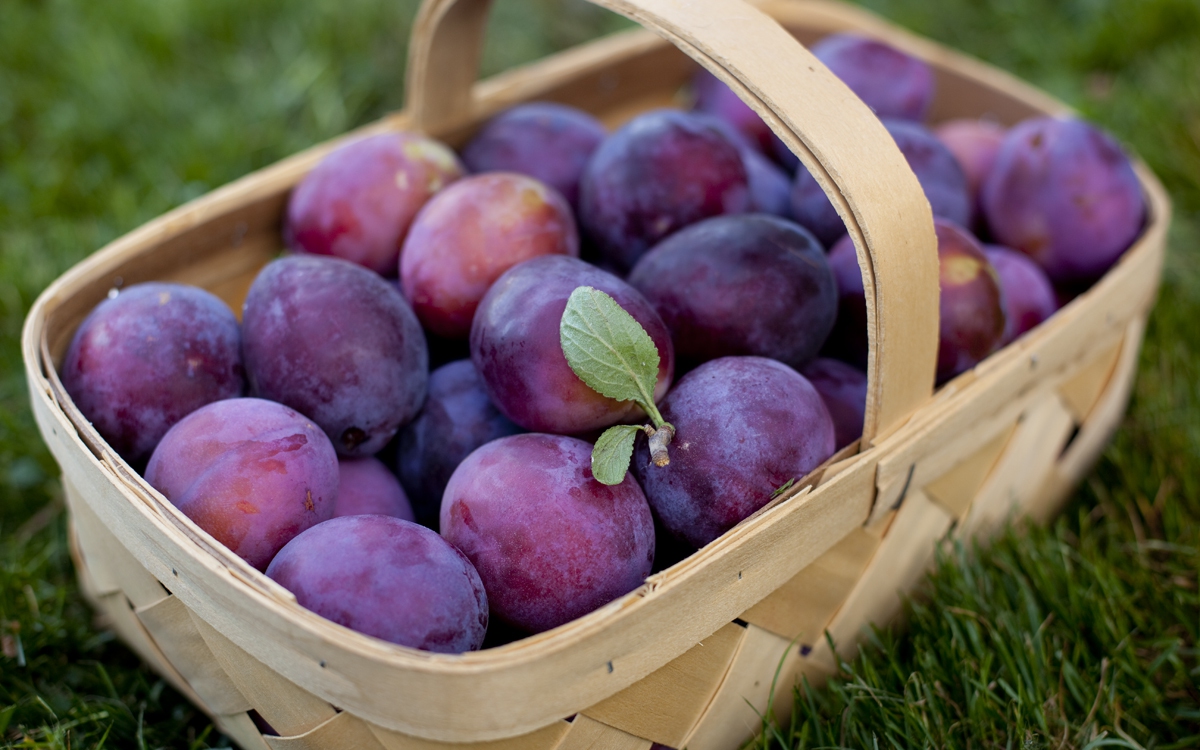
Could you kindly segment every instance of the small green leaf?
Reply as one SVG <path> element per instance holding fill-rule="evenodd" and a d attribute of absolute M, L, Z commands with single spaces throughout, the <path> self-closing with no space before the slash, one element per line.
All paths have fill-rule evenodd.
<path fill-rule="evenodd" d="M 606 430 L 596 442 L 592 452 L 592 473 L 596 480 L 607 485 L 615 485 L 621 483 L 624 479 L 631 460 L 635 439 L 642 428 L 635 425 L 617 425 Z"/>
<path fill-rule="evenodd" d="M 796 483 L 796 478 L 792 478 L 774 490 L 769 498 L 774 499 L 782 494 L 792 487 Z"/>
<path fill-rule="evenodd" d="M 641 325 L 610 296 L 591 287 L 581 286 L 572 292 L 563 314 L 560 325 L 560 340 L 562 349 L 571 368 L 584 383 L 602 395 L 622 401 L 636 401 L 649 411 L 654 405 L 653 394 L 660 361 L 656 346 Z"/>

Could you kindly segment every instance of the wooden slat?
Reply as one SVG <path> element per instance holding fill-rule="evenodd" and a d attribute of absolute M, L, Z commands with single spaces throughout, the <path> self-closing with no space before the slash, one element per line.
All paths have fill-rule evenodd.
<path fill-rule="evenodd" d="M 251 717 L 246 712 L 214 717 L 215 722 L 220 730 L 231 739 L 235 741 L 243 750 L 272 750 L 266 743 Z"/>
<path fill-rule="evenodd" d="M 287 737 L 266 736 L 263 738 L 271 750 L 386 750 L 365 722 L 345 712 L 341 712 L 314 728 L 300 735 Z"/>
<path fill-rule="evenodd" d="M 746 632 L 745 628 L 732 623 L 722 628 L 673 661 L 626 689 L 586 710 L 583 714 L 633 735 L 673 748 L 680 748 L 708 706 L 725 676 Z"/>
<path fill-rule="evenodd" d="M 1076 424 L 1083 424 L 1103 392 L 1105 385 L 1109 382 L 1122 350 L 1122 341 L 1116 341 L 1109 347 L 1101 351 L 1058 386 L 1058 392 L 1064 404 L 1075 420 Z"/>
<path fill-rule="evenodd" d="M 329 704 L 300 687 L 285 679 L 237 646 L 201 618 L 192 614 L 193 623 L 213 654 L 216 661 L 241 693 L 267 722 L 283 736 L 301 735 L 315 728 L 334 716 L 336 712 Z"/>
<path fill-rule="evenodd" d="M 800 645 L 811 645 L 820 640 L 827 625 L 858 581 L 881 541 L 880 537 L 862 529 L 856 529 L 823 555 L 771 594 L 742 615 L 742 619 L 774 633 L 788 640 L 796 639 Z"/>
<path fill-rule="evenodd" d="M 500 740 L 465 743 L 445 743 L 407 735 L 370 724 L 367 725 L 381 745 L 387 750 L 556 750 L 571 727 L 570 723 L 564 720 L 559 720 L 532 733 Z"/>
<path fill-rule="evenodd" d="M 925 485 L 924 490 L 931 500 L 938 504 L 953 517 L 959 519 L 964 517 L 982 485 L 995 466 L 1016 428 L 1015 422 L 1007 428 L 1002 430 L 990 441 L 974 453 L 961 461 L 940 477 Z"/>
<path fill-rule="evenodd" d="M 726 750 L 740 746 L 745 740 L 757 733 L 777 691 L 791 692 L 799 664 L 798 650 L 794 643 L 751 624 L 726 678 L 708 710 L 684 744 L 690 750 Z"/>
<path fill-rule="evenodd" d="M 99 596 L 96 603 L 104 614 L 108 624 L 133 651 L 173 687 L 194 703 L 200 703 L 199 699 L 185 679 L 173 666 L 157 645 L 152 637 L 135 614 L 127 598 L 120 591 Z"/>
<path fill-rule="evenodd" d="M 568 731 L 556 750 L 648 750 L 653 743 L 647 739 L 636 737 L 620 730 L 580 714 L 574 718 Z"/>
<path fill-rule="evenodd" d="M 176 597 L 170 596 L 154 604 L 136 609 L 136 614 L 161 651 L 192 688 L 206 712 L 212 714 L 228 715 L 247 712 L 252 706 L 222 668 L 196 627 L 185 605 Z"/>

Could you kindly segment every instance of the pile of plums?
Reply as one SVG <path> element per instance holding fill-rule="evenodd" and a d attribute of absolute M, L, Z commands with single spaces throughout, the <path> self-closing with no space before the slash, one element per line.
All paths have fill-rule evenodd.
<path fill-rule="evenodd" d="M 855 250 L 832 203 L 758 116 L 716 78 L 701 72 L 692 83 L 693 110 L 650 110 L 611 133 L 587 113 L 553 103 L 522 104 L 487 122 L 459 154 L 422 135 L 396 132 L 360 138 L 330 153 L 292 192 L 282 232 L 290 252 L 264 267 L 248 292 L 240 323 L 224 302 L 198 288 L 156 282 L 129 287 L 103 301 L 79 327 L 62 367 L 63 381 L 78 407 L 119 454 L 207 533 L 296 594 L 300 604 L 342 625 L 403 645 L 446 653 L 481 648 L 490 615 L 518 634 L 555 628 L 637 588 L 653 569 L 675 561 L 663 548 L 699 549 L 730 529 L 861 434 L 866 397 L 867 311 Z M 1039 118 L 1008 129 L 984 120 L 921 125 L 935 91 L 929 66 L 880 42 L 834 34 L 812 50 L 879 115 L 920 181 L 935 215 L 941 280 L 939 381 L 961 373 L 1051 315 L 1060 303 L 1098 278 L 1140 234 L 1146 208 L 1130 162 L 1110 136 L 1075 118 Z M 603 485 L 591 476 L 591 442 L 609 425 L 644 423 L 641 407 L 598 394 L 577 377 L 562 352 L 559 325 L 568 299 L 580 285 L 606 292 L 645 329 L 660 355 L 654 398 L 676 432 L 667 467 L 652 465 L 643 439 L 622 482 Z"/>

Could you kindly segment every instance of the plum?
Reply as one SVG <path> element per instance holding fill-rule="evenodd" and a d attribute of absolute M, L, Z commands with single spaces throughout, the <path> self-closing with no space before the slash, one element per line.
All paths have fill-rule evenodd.
<path fill-rule="evenodd" d="M 359 264 L 381 274 L 394 274 L 402 243 L 417 212 L 431 196 L 461 176 L 464 171 L 453 151 L 439 142 L 414 133 L 393 132 L 364 137 L 350 142 L 331 152 L 296 186 L 289 199 L 285 220 L 284 235 L 288 245 L 298 252 L 336 256 Z"/>
<path fill-rule="evenodd" d="M 676 356 L 683 366 L 731 355 L 756 355 L 777 359 L 797 368 L 814 358 L 834 325 L 838 301 L 837 286 L 821 245 L 806 230 L 787 220 L 760 214 L 743 214 L 710 218 L 680 230 L 655 246 L 639 260 L 627 280 L 650 301 L 670 330 Z"/>
<path fill-rule="evenodd" d="M 948 121 L 934 129 L 934 134 L 948 148 L 960 165 L 966 178 L 973 209 L 977 214 L 980 210 L 980 194 L 982 186 L 994 163 L 1007 131 L 1003 126 L 989 120 L 965 118 Z"/>
<path fill-rule="evenodd" d="M 838 360 L 818 357 L 800 371 L 816 389 L 828 409 L 834 425 L 836 448 L 840 449 L 861 437 L 864 421 L 868 381 L 865 372 Z"/>
<path fill-rule="evenodd" d="M 490 400 L 476 368 L 470 360 L 458 360 L 442 366 L 430 374 L 427 401 L 418 416 L 400 432 L 396 439 L 395 470 L 410 499 L 419 522 L 435 528 L 445 487 L 455 468 L 475 449 L 493 440 L 520 432 L 519 428 L 501 413 Z"/>
<path fill-rule="evenodd" d="M 692 77 L 692 88 L 694 100 L 694 110 L 716 117 L 727 123 L 739 132 L 747 144 L 762 153 L 770 153 L 774 134 L 760 116 L 727 85 L 702 67 Z"/>
<path fill-rule="evenodd" d="M 278 554 L 266 570 L 268 576 L 296 595 L 298 604 L 334 622 L 364 634 L 409 647 L 440 653 L 460 653 L 479 649 L 483 642 L 489 620 L 488 599 L 479 575 L 465 556 L 433 531 L 408 521 L 384 515 L 362 515 L 336 518 L 314 526 L 290 541 Z"/>
<path fill-rule="evenodd" d="M 961 226 L 937 217 L 934 222 L 937 237 L 940 273 L 939 316 L 939 337 L 937 379 L 942 382 L 973 367 L 1000 346 L 1006 325 L 1006 314 L 1000 280 L 976 239 Z"/>
<path fill-rule="evenodd" d="M 884 119 L 883 123 L 893 138 L 919 182 L 935 216 L 942 216 L 964 226 L 970 222 L 972 206 L 965 174 L 952 153 L 925 126 L 899 119 Z M 812 232 L 826 247 L 830 247 L 846 233 L 844 224 L 830 201 L 809 171 L 800 165 L 793 183 L 791 197 L 791 212 L 794 219 Z"/>
<path fill-rule="evenodd" d="M 714 215 L 745 212 L 750 204 L 748 177 L 738 149 L 706 118 L 674 110 L 655 110 L 640 115 L 609 136 L 594 153 L 585 170 L 581 184 L 579 218 L 584 229 L 604 257 L 616 267 L 627 271 L 651 245 L 686 225 Z"/>
<path fill-rule="evenodd" d="M 443 498 L 440 521 L 442 535 L 469 558 L 482 578 L 494 616 L 530 632 L 542 632 L 579 617 L 637 588 L 651 571 L 655 545 L 652 516 L 641 488 L 629 473 L 619 485 L 602 485 L 591 476 L 591 445 L 575 438 L 542 434 L 525 434 L 499 438 L 469 454 L 452 475 Z"/>
<path fill-rule="evenodd" d="M 790 198 L 791 182 L 789 176 L 777 165 L 769 159 L 740 131 L 728 122 L 715 116 L 699 112 L 696 117 L 705 119 L 724 134 L 731 143 L 737 147 L 746 170 L 750 199 L 747 211 L 787 216 L 790 210 Z"/>
<path fill-rule="evenodd" d="M 476 173 L 499 171 L 520 173 L 534 178 L 557 190 L 574 209 L 578 203 L 579 183 L 586 163 L 607 134 L 605 127 L 595 117 L 577 108 L 550 102 L 532 102 L 515 106 L 492 118 L 463 149 L 462 158 L 468 169 Z"/>
<path fill-rule="evenodd" d="M 841 80 L 881 118 L 893 117 L 916 121 L 923 120 L 933 100 L 935 83 L 932 71 L 927 63 L 881 41 L 850 33 L 828 35 L 812 46 L 811 52 Z"/>
<path fill-rule="evenodd" d="M 555 190 L 530 177 L 516 173 L 494 172 L 464 178 L 432 198 L 414 220 L 400 256 L 399 273 L 403 292 L 425 329 L 445 338 L 466 338 L 479 301 L 493 282 L 508 268 L 532 257 L 549 254 L 579 255 L 578 235 L 570 207 Z"/>
<path fill-rule="evenodd" d="M 241 396 L 245 388 L 239 327 L 236 317 L 226 304 L 208 291 L 187 285 L 155 282 L 133 285 L 101 302 L 77 328 L 60 371 L 62 382 L 78 409 L 115 451 L 138 469 L 142 466 L 165 433 L 184 416 L 213 401 Z"/>
<path fill-rule="evenodd" d="M 1044 271 L 1027 256 L 1012 249 L 994 245 L 985 245 L 983 249 L 989 261 L 996 270 L 1006 311 L 1006 325 L 1001 345 L 1006 345 L 1051 316 L 1058 308 L 1055 291 Z"/>
<path fill-rule="evenodd" d="M 660 361 L 654 396 L 657 401 L 667 391 L 674 373 L 674 354 L 669 331 L 651 304 L 633 287 L 614 276 L 577 259 L 557 254 L 535 258 L 513 267 L 498 279 L 480 304 L 474 320 L 470 339 L 471 357 L 495 406 L 517 425 L 534 432 L 582 433 L 640 417 L 641 409 L 633 402 L 619 402 L 596 393 L 575 375 L 561 350 L 560 321 L 570 295 L 579 286 L 588 286 L 607 293 L 642 325 L 658 349 Z"/>
<path fill-rule="evenodd" d="M 1134 241 L 1143 226 L 1146 210 L 1141 187 L 1128 156 L 1111 136 L 1091 124 L 1072 117 L 1026 119 L 1009 131 L 983 188 L 982 201 L 987 223 L 997 241 L 1033 258 L 1055 284 L 1088 283 L 1101 276 Z"/>
<path fill-rule="evenodd" d="M 414 512 L 401 484 L 384 463 L 374 456 L 359 458 L 342 458 L 338 459 L 339 477 L 339 488 L 332 517 L 373 514 L 390 516 L 409 521 L 414 521 Z"/>
<path fill-rule="evenodd" d="M 670 464 L 662 467 L 651 464 L 646 441 L 638 441 L 632 465 L 655 513 L 671 534 L 697 548 L 709 543 L 766 504 L 775 490 L 792 479 L 800 479 L 835 452 L 835 429 L 828 410 L 814 386 L 798 372 L 777 361 L 760 357 L 726 357 L 705 363 L 682 378 L 659 406 L 664 418 L 677 429 L 670 449 Z"/>
<path fill-rule="evenodd" d="M 272 261 L 254 278 L 243 311 L 243 353 L 253 395 L 281 402 L 307 415 L 325 430 L 341 456 L 364 456 L 379 452 L 401 426 L 413 418 L 426 398 L 428 355 L 424 334 L 409 304 L 390 282 L 362 267 L 337 258 L 309 255 L 297 255 Z"/>
<path fill-rule="evenodd" d="M 327 436 L 312 421 L 282 404 L 255 398 L 237 398 L 214 402 L 191 413 L 168 431 L 150 458 L 145 474 L 146 480 L 201 528 L 255 568 L 263 570 L 282 547 L 301 532 L 332 517 L 339 481 L 337 456 Z"/>
<path fill-rule="evenodd" d="M 835 324 L 822 350 L 822 355 L 844 361 L 860 369 L 866 369 L 869 352 L 869 337 L 864 286 L 855 248 L 849 235 L 845 235 L 831 249 L 827 258 L 838 289 L 838 311 Z"/>

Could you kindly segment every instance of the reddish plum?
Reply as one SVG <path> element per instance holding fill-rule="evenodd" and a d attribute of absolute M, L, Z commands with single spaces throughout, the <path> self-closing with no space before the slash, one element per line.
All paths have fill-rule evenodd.
<path fill-rule="evenodd" d="M 828 35 L 811 47 L 813 54 L 837 76 L 880 117 L 894 117 L 917 121 L 923 120 L 933 100 L 935 84 L 932 71 L 927 63 L 881 41 L 850 33 Z"/>
<path fill-rule="evenodd" d="M 841 360 L 863 370 L 867 366 L 869 350 L 869 339 L 864 286 L 855 248 L 849 235 L 845 235 L 833 246 L 827 258 L 836 282 L 838 291 L 838 311 L 835 324 L 822 351 L 823 355 Z"/>
<path fill-rule="evenodd" d="M 332 517 L 339 479 L 336 453 L 326 435 L 306 417 L 281 404 L 252 397 L 215 401 L 184 418 L 166 434 L 150 458 L 145 474 L 146 480 L 206 532 L 257 569 L 264 570 L 279 549 L 301 532 Z"/>
<path fill-rule="evenodd" d="M 692 86 L 695 110 L 721 119 L 739 132 L 747 144 L 751 144 L 758 152 L 769 153 L 772 146 L 771 142 L 774 134 L 758 114 L 725 84 L 705 69 L 699 69 L 692 78 Z"/>
<path fill-rule="evenodd" d="M 580 179 L 588 159 L 607 135 L 606 129 L 595 117 L 579 109 L 551 102 L 533 102 L 513 107 L 490 120 L 462 151 L 463 161 L 470 170 L 477 173 L 494 171 L 515 172 L 530 176 L 557 190 L 573 208 L 577 206 Z"/>
<path fill-rule="evenodd" d="M 513 422 L 530 431 L 570 434 L 593 430 L 640 417 L 641 409 L 633 402 L 619 402 L 598 394 L 580 380 L 568 364 L 561 348 L 560 321 L 570 295 L 579 286 L 589 286 L 608 294 L 640 323 L 654 342 L 661 358 L 654 396 L 656 400 L 666 393 L 674 373 L 674 354 L 669 330 L 653 307 L 633 286 L 576 258 L 555 255 L 536 258 L 509 269 L 489 290 L 476 314 L 471 333 L 471 357 L 495 406 Z"/>
<path fill-rule="evenodd" d="M 527 434 L 500 438 L 474 451 L 454 472 L 447 487 L 441 510 L 441 534 L 471 560 L 483 581 L 492 611 L 498 618 L 531 632 L 543 632 L 583 615 L 635 589 L 651 571 L 655 545 L 652 516 L 641 488 L 629 473 L 619 485 L 605 486 L 594 479 L 590 467 L 591 445 L 575 438 L 541 434 Z"/>
<path fill-rule="evenodd" d="M 974 210 L 979 211 L 981 188 L 995 161 L 1007 131 L 1003 126 L 988 120 L 966 118 L 948 121 L 938 126 L 934 131 L 935 135 L 954 155 L 965 175 Z"/>
<path fill-rule="evenodd" d="M 520 432 L 519 428 L 501 413 L 490 400 L 474 364 L 469 360 L 457 360 L 435 370 L 430 374 L 428 397 L 422 410 L 414 420 L 401 431 L 396 440 L 395 469 L 412 502 L 418 522 L 436 528 L 444 490 L 455 468 L 475 449 L 495 439 Z"/>
<path fill-rule="evenodd" d="M 984 252 L 997 273 L 1006 311 L 1006 325 L 1001 345 L 1006 345 L 1051 316 L 1058 308 L 1055 291 L 1044 271 L 1027 256 L 1012 249 L 994 245 L 984 245 Z"/>
<path fill-rule="evenodd" d="M 589 161 L 581 183 L 580 222 L 603 256 L 616 267 L 626 270 L 653 244 L 684 226 L 709 216 L 746 211 L 750 204 L 748 178 L 739 151 L 707 118 L 671 110 L 656 110 L 639 115 L 607 138 Z"/>
<path fill-rule="evenodd" d="M 442 337 L 467 337 L 477 306 L 489 287 L 504 271 L 525 260 L 547 254 L 579 255 L 578 235 L 570 207 L 556 191 L 531 177 L 514 173 L 498 172 L 466 177 L 432 198 L 414 220 L 400 256 L 399 270 L 403 292 L 424 328 Z"/>
<path fill-rule="evenodd" d="M 1009 131 L 983 189 L 983 206 L 988 225 L 998 242 L 1033 257 L 1055 284 L 1090 282 L 1102 275 L 1132 243 L 1141 230 L 1146 212 L 1141 186 L 1128 157 L 1111 135 L 1080 119 L 1044 117 L 1024 121 Z"/>
<path fill-rule="evenodd" d="M 632 465 L 654 511 L 670 533 L 697 548 L 706 545 L 766 504 L 778 487 L 811 471 L 835 451 L 835 430 L 828 410 L 814 386 L 796 371 L 775 360 L 758 357 L 727 357 L 707 362 L 683 377 L 660 405 L 661 415 L 677 429 L 667 467 L 652 465 L 645 441 L 638 441 Z"/>
<path fill-rule="evenodd" d="M 641 258 L 627 280 L 650 301 L 671 331 L 675 352 L 681 363 L 694 364 L 729 355 L 755 355 L 773 358 L 798 368 L 816 356 L 833 326 L 837 312 L 837 286 L 821 246 L 806 230 L 787 220 L 760 214 L 746 214 L 711 218 L 692 225 L 666 238 Z"/>
<path fill-rule="evenodd" d="M 479 649 L 484 639 L 488 623 L 488 600 L 481 579 L 466 557 L 434 532 L 411 522 L 383 515 L 364 515 L 331 519 L 300 534 L 279 552 L 266 571 L 268 576 L 296 595 L 299 605 L 350 629 L 404 646 L 440 653 L 460 653 Z"/>
<path fill-rule="evenodd" d="M 441 143 L 417 134 L 395 132 L 369 136 L 347 143 L 329 154 L 298 184 L 290 197 L 286 215 L 284 233 L 289 245 L 296 251 L 339 257 L 357 263 L 381 274 L 394 274 L 402 243 L 414 217 L 427 200 L 445 186 L 462 176 L 463 169 L 452 151 Z"/>
<path fill-rule="evenodd" d="M 428 354 L 422 330 L 406 299 L 388 281 L 362 267 L 336 258 L 298 254 L 271 262 L 258 274 L 249 291 L 243 313 L 243 353 L 253 394 L 283 403 L 307 415 L 326 431 L 341 456 L 366 456 L 380 451 L 402 425 L 414 418 L 426 395 Z"/>
<path fill-rule="evenodd" d="M 168 283 L 136 284 L 101 302 L 79 326 L 68 349 L 61 371 L 62 382 L 77 407 L 116 452 L 139 469 L 168 429 L 197 408 L 214 401 L 243 395 L 244 378 L 239 327 L 233 312 L 219 298 L 197 287 Z"/>
<path fill-rule="evenodd" d="M 384 463 L 377 458 L 369 456 L 361 458 L 339 458 L 339 489 L 334 508 L 333 517 L 374 514 L 390 516 L 414 522 L 413 510 L 401 484 Z"/>
<path fill-rule="evenodd" d="M 1006 316 L 999 278 L 976 239 L 965 228 L 939 218 L 934 221 L 937 236 L 940 271 L 939 338 L 937 375 L 939 381 L 944 381 L 973 367 L 1000 346 L 1006 325 Z"/>
<path fill-rule="evenodd" d="M 841 361 L 828 358 L 817 358 L 800 371 L 815 387 L 829 411 L 835 428 L 835 440 L 838 450 L 861 437 L 864 421 L 868 381 L 865 373 Z"/>

